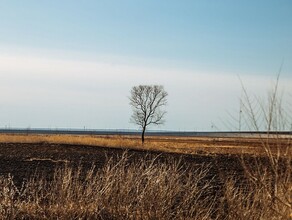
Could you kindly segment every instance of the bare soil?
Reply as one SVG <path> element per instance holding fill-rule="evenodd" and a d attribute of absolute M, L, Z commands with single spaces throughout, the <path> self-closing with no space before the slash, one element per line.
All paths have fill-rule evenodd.
<path fill-rule="evenodd" d="M 84 169 L 89 169 L 94 165 L 100 169 L 108 159 L 111 158 L 118 160 L 126 150 L 130 157 L 131 162 L 142 159 L 150 159 L 157 157 L 156 161 L 164 163 L 173 163 L 173 161 L 181 161 L 181 163 L 186 169 L 190 168 L 194 168 L 203 164 L 210 164 L 209 178 L 215 178 L 219 184 L 221 178 L 234 173 L 242 174 L 242 168 L 239 156 L 223 154 L 215 155 L 192 155 L 173 153 L 164 153 L 139 150 L 132 150 L 81 145 L 42 143 L 0 143 L 0 174 L 5 176 L 9 174 L 13 176 L 14 180 L 17 184 L 20 184 L 28 179 L 33 175 L 37 174 L 41 174 L 45 175 L 49 178 L 53 173 L 56 167 L 67 165 L 76 167 L 81 165 Z"/>

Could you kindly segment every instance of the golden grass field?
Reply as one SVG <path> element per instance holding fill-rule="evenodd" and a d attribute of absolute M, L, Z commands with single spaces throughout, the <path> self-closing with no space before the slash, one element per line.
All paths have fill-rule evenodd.
<path fill-rule="evenodd" d="M 279 150 L 284 149 L 289 149 L 289 152 L 281 152 L 282 155 L 287 153 L 291 155 L 292 152 L 290 147 L 286 147 L 291 145 L 291 137 L 287 136 L 283 137 L 278 136 L 266 138 L 266 137 L 207 137 L 186 137 L 164 136 L 147 136 L 143 145 L 139 136 L 113 135 L 74 135 L 58 134 L 60 135 L 52 134 L 47 135 L 41 134 L 0 134 L 0 143 L 34 143 L 43 142 L 59 144 L 71 144 L 106 147 L 121 148 L 136 149 L 157 151 L 173 153 L 194 154 L 244 154 L 261 155 L 264 153 L 263 148 L 267 142 L 273 153 L 275 153 Z"/>

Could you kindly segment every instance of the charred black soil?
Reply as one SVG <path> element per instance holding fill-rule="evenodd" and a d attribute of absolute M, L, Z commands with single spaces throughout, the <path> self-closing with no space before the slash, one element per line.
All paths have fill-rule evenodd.
<path fill-rule="evenodd" d="M 205 185 L 206 181 L 211 183 L 211 188 L 202 194 L 202 198 L 210 198 L 210 202 L 216 199 L 215 208 L 219 210 L 223 208 L 223 213 L 228 213 L 228 202 L 224 201 L 224 188 L 228 179 L 232 178 L 237 186 L 244 186 L 247 180 L 244 173 L 243 160 L 246 166 L 252 167 L 256 164 L 261 163 L 264 167 L 268 168 L 269 164 L 268 158 L 248 155 L 220 154 L 204 154 L 204 153 L 193 155 L 188 154 L 168 153 L 153 151 L 113 148 L 83 145 L 63 144 L 55 144 L 45 142 L 41 143 L 0 143 L 0 176 L 6 176 L 11 175 L 16 186 L 21 187 L 22 183 L 28 181 L 31 177 L 38 178 L 39 175 L 50 181 L 54 174 L 57 168 L 66 166 L 76 168 L 82 167 L 83 171 L 88 171 L 94 166 L 98 169 L 104 167 L 109 160 L 114 163 L 118 163 L 125 154 L 127 159 L 127 164 L 138 164 L 140 160 L 152 163 L 157 163 L 158 166 L 167 165 L 172 166 L 178 163 L 183 174 L 182 179 L 188 176 L 186 170 L 191 172 L 203 166 L 204 170 L 208 170 L 207 176 L 200 180 L 199 184 Z"/>
<path fill-rule="evenodd" d="M 239 156 L 233 155 L 226 155 L 222 154 L 218 155 L 192 155 L 169 153 L 165 153 L 137 150 L 133 150 L 79 145 L 61 144 L 41 143 L 0 143 L 0 175 L 5 176 L 9 174 L 13 177 L 14 181 L 18 184 L 26 180 L 35 174 L 40 174 L 45 175 L 49 178 L 53 173 L 56 167 L 67 165 L 76 167 L 81 165 L 85 170 L 91 168 L 94 164 L 97 168 L 101 168 L 109 158 L 113 158 L 114 160 L 118 161 L 126 151 L 129 158 L 129 162 L 133 163 L 138 160 L 143 159 L 151 159 L 156 158 L 156 161 L 160 163 L 171 163 L 180 161 L 180 164 L 186 169 L 190 169 L 209 164 L 210 170 L 208 174 L 208 178 L 215 178 L 217 183 L 220 184 L 220 179 L 232 174 L 242 175 L 242 167 Z"/>

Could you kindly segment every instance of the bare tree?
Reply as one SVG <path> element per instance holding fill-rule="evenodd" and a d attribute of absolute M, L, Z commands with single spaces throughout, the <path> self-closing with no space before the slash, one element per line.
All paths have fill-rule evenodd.
<path fill-rule="evenodd" d="M 131 122 L 138 125 L 142 127 L 142 143 L 144 143 L 144 137 L 147 126 L 151 124 L 158 125 L 163 124 L 164 122 L 163 118 L 166 112 L 160 109 L 160 107 L 164 106 L 168 103 L 166 98 L 168 94 L 164 89 L 164 87 L 160 85 L 140 85 L 138 86 L 134 86 L 131 91 L 131 96 L 129 96 L 130 102 L 131 107 L 132 105 L 133 113 L 131 117 Z"/>

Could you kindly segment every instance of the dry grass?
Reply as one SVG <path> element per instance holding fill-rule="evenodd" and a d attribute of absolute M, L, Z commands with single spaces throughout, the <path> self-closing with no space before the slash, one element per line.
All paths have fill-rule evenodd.
<path fill-rule="evenodd" d="M 116 160 L 110 158 L 100 170 L 93 167 L 86 171 L 82 167 L 76 168 L 65 166 L 56 169 L 52 180 L 44 176 L 34 176 L 20 187 L 15 187 L 12 176 L 0 177 L 0 219 L 231 219 L 261 219 L 265 220 L 276 219 L 292 220 L 292 191 L 291 164 L 283 170 L 278 171 L 277 193 L 273 198 L 274 185 L 272 175 L 264 166 L 259 166 L 263 169 L 262 176 L 253 175 L 259 180 L 252 179 L 247 174 L 244 184 L 238 184 L 240 178 L 236 175 L 222 177 L 223 188 L 214 193 L 215 181 L 207 176 L 210 166 L 205 164 L 195 168 L 186 169 L 185 165 L 179 160 L 168 161 L 168 163 L 159 162 L 155 158 L 149 159 L 143 158 L 139 161 L 132 162 L 126 152 L 120 159 Z"/>
<path fill-rule="evenodd" d="M 267 138 L 260 136 L 262 137 L 182 137 L 158 136 L 160 137 L 150 136 L 146 137 L 145 142 L 142 146 L 139 136 L 104 135 L 47 135 L 25 134 L 0 134 L 0 143 L 37 143 L 44 142 L 60 144 L 73 144 L 95 146 L 110 147 L 117 148 L 138 149 L 177 153 L 194 154 L 238 154 L 264 155 L 265 153 L 262 147 L 263 140 Z M 268 137 L 269 143 L 272 153 L 277 153 L 277 151 L 282 149 L 286 150 L 288 146 L 289 151 L 288 154 L 292 154 L 290 141 L 287 140 L 292 137 L 286 136 L 278 136 L 274 138 Z M 281 149 L 278 148 L 279 143 L 281 143 Z"/>
<path fill-rule="evenodd" d="M 265 185 L 257 185 L 249 182 L 243 187 L 239 187 L 235 185 L 234 180 L 230 179 L 225 181 L 225 188 L 223 201 L 225 201 L 225 208 L 228 213 L 227 219 L 267 219 L 271 220 L 286 219 L 292 219 L 292 209 L 291 205 L 292 199 L 292 185 L 291 178 L 289 179 L 289 183 L 284 180 L 277 185 L 277 189 L 279 193 L 276 200 L 273 200 L 270 193 L 268 193 L 272 191 L 271 185 L 272 187 L 271 178 L 268 176 L 264 176 L 261 181 L 265 183 Z M 291 188 L 287 188 L 288 185 Z"/>
<path fill-rule="evenodd" d="M 214 206 L 212 197 L 206 197 L 212 186 L 211 180 L 206 180 L 205 177 L 208 171 L 208 167 L 201 167 L 187 171 L 183 170 L 179 161 L 174 161 L 168 164 L 158 163 L 154 159 L 150 160 L 143 159 L 139 162 L 133 163 L 128 163 L 128 157 L 125 153 L 122 158 L 116 163 L 110 158 L 102 169 L 97 170 L 93 167 L 87 171 L 83 171 L 80 167 L 76 170 L 69 167 L 60 168 L 56 170 L 52 180 L 48 180 L 44 177 L 35 177 L 31 179 L 20 188 L 15 186 L 11 177 L 0 177 L 0 219 L 20 219 L 24 218 L 29 219 L 210 219 L 214 211 Z"/>

